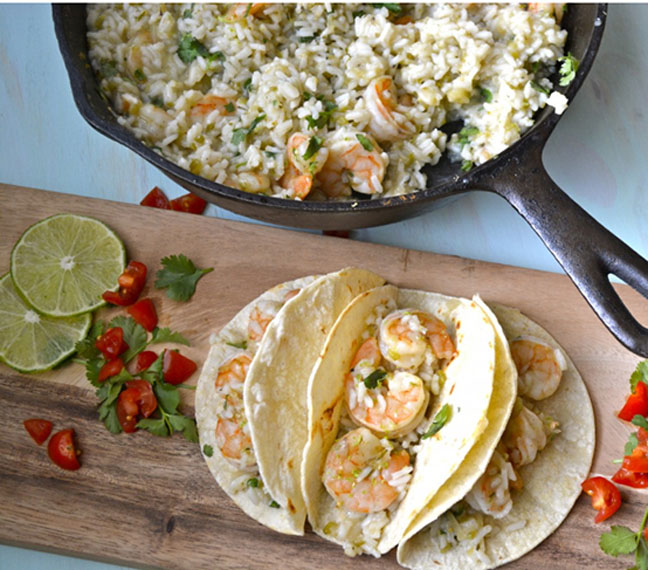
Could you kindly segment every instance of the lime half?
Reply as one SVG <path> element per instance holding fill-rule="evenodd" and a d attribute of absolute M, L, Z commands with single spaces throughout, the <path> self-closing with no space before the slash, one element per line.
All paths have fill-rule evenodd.
<path fill-rule="evenodd" d="M 75 344 L 86 336 L 91 323 L 90 313 L 74 317 L 54 318 L 40 315 L 23 302 L 14 287 L 9 273 L 0 278 L 0 358 L 10 366 L 22 372 L 37 372 L 49 369 L 75 352 Z"/>
<path fill-rule="evenodd" d="M 118 278 L 124 269 L 126 259 L 125 248 L 119 237 L 103 223 L 93 218 L 72 214 L 60 214 L 42 220 L 29 227 L 18 240 L 11 253 L 11 276 L 18 293 L 37 311 L 47 316 L 58 317 L 78 315 L 95 309 L 104 304 L 101 296 L 104 291 L 116 289 Z"/>

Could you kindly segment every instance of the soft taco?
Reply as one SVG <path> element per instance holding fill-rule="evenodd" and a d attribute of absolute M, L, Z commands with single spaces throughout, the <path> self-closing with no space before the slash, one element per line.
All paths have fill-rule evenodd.
<path fill-rule="evenodd" d="M 244 512 L 261 523 L 280 532 L 303 535 L 305 513 L 299 485 L 300 472 L 282 474 L 277 480 L 273 454 L 276 449 L 282 459 L 299 448 L 300 432 L 306 433 L 306 384 L 312 367 L 339 312 L 360 292 L 385 282 L 381 277 L 363 270 L 348 269 L 319 277 L 311 276 L 280 284 L 266 292 L 243 308 L 222 330 L 212 336 L 210 350 L 199 378 L 196 395 L 196 418 L 203 456 L 212 474 L 222 488 Z"/>
<path fill-rule="evenodd" d="M 398 549 L 398 561 L 403 566 L 418 570 L 443 567 L 449 569 L 489 569 L 519 558 L 549 536 L 565 519 L 581 491 L 580 483 L 588 474 L 594 450 L 595 431 L 593 410 L 586 388 L 574 365 L 555 340 L 542 328 L 515 309 L 493 304 L 492 308 L 504 332 L 519 375 L 518 394 L 511 417 L 502 436 L 486 430 L 453 476 L 417 516 L 408 529 Z M 489 409 L 488 416 L 495 416 L 494 410 Z"/>
<path fill-rule="evenodd" d="M 509 370 L 498 370 L 498 352 L 503 350 L 490 319 L 476 301 L 386 286 L 360 294 L 341 314 L 314 369 L 309 382 L 309 441 L 305 450 L 302 485 L 311 526 L 316 533 L 343 546 L 348 555 L 367 553 L 378 556 L 396 546 L 421 511 L 452 476 L 492 421 L 488 414 L 495 395 L 499 413 L 506 419 L 514 402 L 514 389 L 493 391 L 495 376 L 505 376 L 510 387 Z"/>

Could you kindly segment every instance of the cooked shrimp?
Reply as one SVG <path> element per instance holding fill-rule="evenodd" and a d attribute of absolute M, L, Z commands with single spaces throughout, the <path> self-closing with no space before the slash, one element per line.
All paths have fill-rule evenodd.
<path fill-rule="evenodd" d="M 227 179 L 224 183 L 230 187 L 237 188 L 243 191 L 254 193 L 263 193 L 269 190 L 271 186 L 270 178 L 266 174 L 249 171 L 237 173 L 234 177 Z"/>
<path fill-rule="evenodd" d="M 292 134 L 287 143 L 286 156 L 288 163 L 286 171 L 279 182 L 282 187 L 293 191 L 295 197 L 302 199 L 308 195 L 312 188 L 314 175 L 322 169 L 328 157 L 328 149 L 320 144 L 319 148 L 315 148 L 319 139 L 297 132 Z M 314 150 L 309 149 L 312 140 L 316 141 L 312 147 Z"/>
<path fill-rule="evenodd" d="M 392 79 L 387 76 L 382 76 L 371 81 L 364 92 L 364 97 L 367 108 L 371 114 L 369 126 L 371 132 L 378 141 L 394 141 L 405 138 L 415 132 L 415 127 L 406 118 L 403 114 L 397 111 L 396 94 Z"/>
<path fill-rule="evenodd" d="M 439 360 L 452 358 L 455 352 L 455 345 L 446 328 L 445 324 L 434 316 L 424 312 L 406 309 L 393 312 L 386 316 L 383 320 L 380 327 L 380 349 L 383 356 L 386 360 L 399 368 L 414 370 L 422 364 L 425 358 L 426 350 L 430 347 L 434 356 Z"/>
<path fill-rule="evenodd" d="M 241 21 L 250 16 L 256 16 L 257 14 L 261 14 L 267 5 L 267 3 L 238 3 L 230 5 L 223 19 L 224 21 L 230 23 Z"/>
<path fill-rule="evenodd" d="M 502 444 L 508 455 L 513 466 L 517 469 L 534 461 L 537 455 L 547 444 L 547 434 L 548 428 L 541 418 L 525 406 L 518 400 L 512 416 L 507 426 L 502 440 Z"/>
<path fill-rule="evenodd" d="M 529 3 L 527 6 L 529 11 L 535 13 L 541 13 L 543 12 L 554 16 L 557 24 L 561 23 L 565 10 L 565 4 L 559 3 Z"/>
<path fill-rule="evenodd" d="M 518 371 L 518 382 L 519 394 L 535 400 L 541 400 L 549 397 L 557 390 L 562 377 L 562 373 L 566 368 L 565 357 L 559 349 L 555 349 L 537 340 L 528 338 L 522 338 L 511 341 L 510 345 L 512 357 Z"/>
<path fill-rule="evenodd" d="M 512 505 L 510 490 L 511 486 L 515 487 L 520 478 L 516 473 L 511 464 L 500 451 L 496 449 L 484 473 L 466 496 L 466 500 L 471 507 L 497 519 L 504 517 L 510 512 Z"/>
<path fill-rule="evenodd" d="M 250 355 L 246 353 L 239 353 L 225 362 L 219 369 L 215 382 L 216 390 L 223 402 L 222 408 L 217 411 L 218 417 L 215 433 L 217 445 L 224 457 L 231 463 L 239 468 L 248 470 L 256 465 L 256 460 L 254 455 L 244 410 L 242 393 L 245 380 L 251 361 Z"/>
<path fill-rule="evenodd" d="M 198 102 L 193 105 L 190 112 L 192 118 L 197 119 L 205 117 L 214 111 L 218 111 L 219 115 L 226 115 L 234 111 L 228 111 L 229 106 L 234 104 L 229 99 L 211 94 L 207 94 L 201 98 Z"/>
<path fill-rule="evenodd" d="M 253 341 L 260 341 L 270 323 L 280 310 L 283 304 L 299 293 L 300 289 L 289 290 L 280 301 L 272 301 L 268 300 L 260 301 L 252 310 L 249 317 L 248 328 L 248 338 Z"/>
<path fill-rule="evenodd" d="M 374 388 L 367 387 L 364 380 L 366 377 L 348 374 L 345 382 L 346 400 L 350 416 L 356 423 L 364 426 L 381 435 L 388 435 L 392 437 L 402 436 L 415 429 L 422 419 L 425 413 L 429 399 L 429 395 L 420 377 L 405 371 L 389 372 L 382 371 L 385 375 Z"/>
<path fill-rule="evenodd" d="M 386 446 L 366 428 L 359 428 L 348 433 L 334 443 L 326 457 L 323 478 L 324 485 L 337 504 L 349 511 L 361 513 L 372 513 L 386 509 L 398 498 L 401 488 L 409 480 L 411 471 L 409 454 L 404 450 L 394 452 Z"/>
<path fill-rule="evenodd" d="M 330 197 L 341 197 L 350 195 L 352 190 L 365 194 L 377 194 L 382 192 L 382 184 L 388 163 L 388 157 L 371 137 L 365 134 L 346 131 L 340 131 L 327 143 L 328 151 L 328 158 L 322 169 L 316 176 L 325 194 Z"/>

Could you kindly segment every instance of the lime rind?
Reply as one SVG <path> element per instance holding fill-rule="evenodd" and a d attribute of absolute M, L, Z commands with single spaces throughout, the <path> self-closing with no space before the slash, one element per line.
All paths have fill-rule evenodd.
<path fill-rule="evenodd" d="M 59 214 L 44 219 L 29 227 L 14 246 L 11 255 L 11 274 L 16 290 L 26 303 L 43 315 L 54 317 L 75 316 L 95 310 L 105 304 L 100 295 L 107 290 L 115 290 L 118 278 L 126 266 L 126 251 L 119 237 L 104 223 L 94 218 L 73 214 Z"/>
<path fill-rule="evenodd" d="M 25 303 L 16 290 L 9 273 L 0 278 L 0 359 L 13 368 L 21 372 L 29 373 L 46 371 L 57 365 L 75 352 L 75 345 L 87 335 L 92 319 L 89 313 L 73 317 L 56 318 L 40 315 Z"/>

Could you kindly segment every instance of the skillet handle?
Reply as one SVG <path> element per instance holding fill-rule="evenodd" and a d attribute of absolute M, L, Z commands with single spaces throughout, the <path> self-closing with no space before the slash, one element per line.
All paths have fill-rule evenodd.
<path fill-rule="evenodd" d="M 542 145 L 528 144 L 522 154 L 518 152 L 486 177 L 476 177 L 481 189 L 492 191 L 505 198 L 532 227 L 549 249 L 604 324 L 621 343 L 633 352 L 644 357 L 648 357 L 648 330 L 634 318 L 611 285 L 608 276 L 613 273 L 645 297 L 648 297 L 648 262 L 622 241 L 601 225 L 562 191 L 548 175 L 542 163 Z"/>

